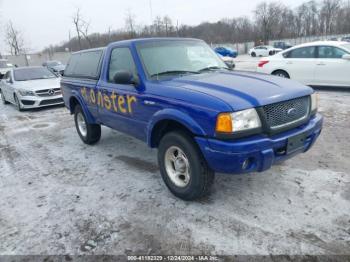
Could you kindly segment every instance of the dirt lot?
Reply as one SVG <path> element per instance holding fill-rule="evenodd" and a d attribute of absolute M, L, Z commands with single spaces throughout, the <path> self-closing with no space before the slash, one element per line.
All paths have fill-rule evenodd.
<path fill-rule="evenodd" d="M 150 149 L 144 144 L 123 134 L 104 128 L 101 142 L 92 147 L 83 144 L 76 133 L 72 118 L 64 107 L 22 112 L 17 112 L 13 106 L 0 106 L 0 254 L 203 254 L 350 254 L 350 93 L 320 92 L 320 111 L 325 117 L 325 126 L 320 138 L 312 150 L 266 172 L 239 176 L 217 174 L 211 196 L 199 202 L 184 202 L 171 195 L 162 182 L 156 162 L 156 151 Z"/>

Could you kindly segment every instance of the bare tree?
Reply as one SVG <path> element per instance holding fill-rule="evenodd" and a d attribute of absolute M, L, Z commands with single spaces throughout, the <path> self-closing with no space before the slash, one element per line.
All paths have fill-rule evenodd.
<path fill-rule="evenodd" d="M 163 23 L 165 28 L 165 32 L 166 36 L 168 36 L 172 33 L 173 29 L 172 21 L 170 17 L 168 16 L 164 16 L 163 19 Z"/>
<path fill-rule="evenodd" d="M 73 21 L 77 35 L 79 47 L 79 49 L 82 49 L 81 40 L 81 21 L 82 23 L 81 19 L 80 10 L 79 7 L 73 17 Z"/>
<path fill-rule="evenodd" d="M 19 55 L 24 49 L 24 43 L 21 32 L 17 29 L 14 26 L 12 22 L 13 21 L 9 21 L 6 27 L 6 42 L 10 49 L 11 54 L 14 55 Z"/>
<path fill-rule="evenodd" d="M 323 0 L 323 5 L 321 10 L 321 14 L 324 19 L 323 20 L 324 32 L 326 35 L 329 34 L 333 33 L 336 21 L 337 15 L 339 12 L 341 0 Z"/>
<path fill-rule="evenodd" d="M 125 19 L 125 23 L 126 31 L 129 33 L 130 37 L 135 37 L 136 33 L 136 29 L 135 31 L 136 26 L 136 22 L 135 15 L 130 11 L 132 10 L 128 9 L 126 15 Z"/>
<path fill-rule="evenodd" d="M 83 44 L 82 40 L 85 39 L 88 46 L 90 49 L 93 45 L 89 35 L 90 22 L 85 21 L 82 16 L 79 7 L 73 17 L 73 21 L 77 35 L 78 41 L 79 50 L 81 50 L 83 48 Z"/>

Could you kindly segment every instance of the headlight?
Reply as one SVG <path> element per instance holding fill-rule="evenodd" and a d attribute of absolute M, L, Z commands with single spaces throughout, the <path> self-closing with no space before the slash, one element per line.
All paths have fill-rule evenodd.
<path fill-rule="evenodd" d="M 313 93 L 311 96 L 311 114 L 315 114 L 317 112 L 318 106 L 318 95 L 317 93 Z"/>
<path fill-rule="evenodd" d="M 259 128 L 261 127 L 261 122 L 259 117 L 255 109 L 251 108 L 252 109 L 248 109 L 241 111 L 230 113 L 223 113 L 218 115 L 217 120 L 216 128 L 216 132 L 225 133 L 231 133 L 249 130 Z"/>
<path fill-rule="evenodd" d="M 21 89 L 18 90 L 18 91 L 21 96 L 35 96 L 34 92 L 32 91 L 25 90 Z"/>

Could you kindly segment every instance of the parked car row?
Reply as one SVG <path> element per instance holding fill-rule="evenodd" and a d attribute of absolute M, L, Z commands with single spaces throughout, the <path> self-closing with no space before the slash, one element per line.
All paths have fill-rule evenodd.
<path fill-rule="evenodd" d="M 248 54 L 253 57 L 262 57 L 271 56 L 283 50 L 280 48 L 276 48 L 272 46 L 264 45 L 260 45 L 262 46 L 257 46 L 253 48 L 248 51 Z"/>
<path fill-rule="evenodd" d="M 63 75 L 64 71 L 66 66 L 59 61 L 54 60 L 52 61 L 47 61 L 42 64 L 42 66 L 46 67 L 50 70 L 56 74 Z"/>
<path fill-rule="evenodd" d="M 8 70 L 3 78 L 0 82 L 0 91 L 2 102 L 5 104 L 11 103 L 15 105 L 19 111 L 27 109 L 50 106 L 53 105 L 63 104 L 63 100 L 60 85 L 60 78 L 50 70 L 44 67 L 21 67 L 19 68 L 15 68 Z"/>
<path fill-rule="evenodd" d="M 213 50 L 217 53 L 224 57 L 229 57 L 236 58 L 238 55 L 238 51 L 228 47 L 219 46 L 221 47 L 217 47 Z"/>
<path fill-rule="evenodd" d="M 306 85 L 315 86 L 327 86 L 350 87 L 350 79 L 349 75 L 350 71 L 350 42 L 330 41 L 320 41 L 299 45 L 281 52 L 271 57 L 261 59 L 257 67 L 257 71 L 263 73 L 275 75 L 296 80 Z"/>

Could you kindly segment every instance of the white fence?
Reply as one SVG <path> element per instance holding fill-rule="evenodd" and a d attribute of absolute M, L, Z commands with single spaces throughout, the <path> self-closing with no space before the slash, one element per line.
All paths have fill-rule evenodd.
<path fill-rule="evenodd" d="M 70 52 L 59 52 L 50 54 L 46 53 L 30 54 L 24 55 L 20 55 L 16 56 L 12 55 L 3 56 L 3 58 L 7 59 L 13 64 L 19 66 L 40 66 L 46 61 L 52 60 L 56 60 L 60 61 L 65 64 L 66 64 L 71 54 Z"/>

